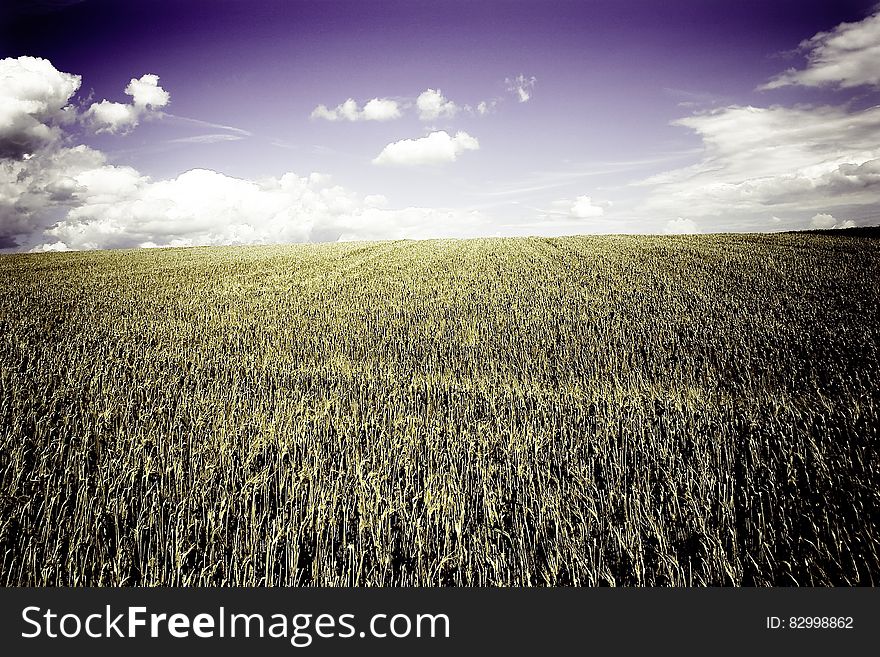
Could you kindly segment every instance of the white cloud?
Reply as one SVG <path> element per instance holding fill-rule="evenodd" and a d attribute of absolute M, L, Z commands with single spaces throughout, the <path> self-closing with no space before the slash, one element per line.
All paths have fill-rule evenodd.
<path fill-rule="evenodd" d="M 846 220 L 840 223 L 833 215 L 826 213 L 818 213 L 811 218 L 809 226 L 812 229 L 840 229 L 857 227 L 853 220 Z"/>
<path fill-rule="evenodd" d="M 68 122 L 75 114 L 67 103 L 80 86 L 82 77 L 58 71 L 48 60 L 32 57 L 0 59 L 0 158 L 19 158 L 26 154 L 31 154 L 54 143 L 61 135 L 59 126 Z"/>
<path fill-rule="evenodd" d="M 387 164 L 408 165 L 431 164 L 443 163 L 456 161 L 458 155 L 465 151 L 479 149 L 479 143 L 477 139 L 462 131 L 457 132 L 454 137 L 443 131 L 435 131 L 424 137 L 416 139 L 405 139 L 386 145 L 380 154 L 373 160 L 373 164 Z"/>
<path fill-rule="evenodd" d="M 670 214 L 687 207 L 689 214 L 696 216 L 753 213 L 767 214 L 767 209 L 800 211 L 843 205 L 871 205 L 880 201 L 880 106 L 853 113 L 842 107 L 774 107 L 767 108 L 732 106 L 678 120 L 674 124 L 693 129 L 703 140 L 704 152 L 701 161 L 694 165 L 653 176 L 642 183 L 654 187 L 642 210 Z"/>
<path fill-rule="evenodd" d="M 170 94 L 158 85 L 159 77 L 154 74 L 146 74 L 138 79 L 131 79 L 129 83 L 124 90 L 126 94 L 132 96 L 134 106 L 143 109 L 160 109 L 168 105 L 170 98 Z"/>
<path fill-rule="evenodd" d="M 395 100 L 374 98 L 366 103 L 363 109 L 363 120 L 385 121 L 400 118 L 401 112 L 398 104 Z"/>
<path fill-rule="evenodd" d="M 583 195 L 577 197 L 571 205 L 569 211 L 572 216 L 578 218 L 590 218 L 599 217 L 604 214 L 604 208 L 598 205 L 594 204 L 589 196 Z"/>
<path fill-rule="evenodd" d="M 68 246 L 61 241 L 53 243 L 45 243 L 31 249 L 29 251 L 33 253 L 52 252 L 64 252 L 72 250 Z"/>
<path fill-rule="evenodd" d="M 109 101 L 105 99 L 90 106 L 86 113 L 87 118 L 92 124 L 97 133 L 125 133 L 139 124 L 139 110 L 133 105 Z"/>
<path fill-rule="evenodd" d="M 800 50 L 807 52 L 807 66 L 803 69 L 790 68 L 758 88 L 767 90 L 792 85 L 814 87 L 826 85 L 836 85 L 843 88 L 865 85 L 880 86 L 880 11 L 859 22 L 840 24 L 831 31 L 821 32 L 800 44 Z"/>
<path fill-rule="evenodd" d="M 690 219 L 678 217 L 678 218 L 670 220 L 666 223 L 663 230 L 664 234 L 670 235 L 677 234 L 696 234 L 701 232 L 696 222 Z"/>
<path fill-rule="evenodd" d="M 15 246 L 30 235 L 38 233 L 47 227 L 71 205 L 77 203 L 81 187 L 76 177 L 83 172 L 103 167 L 106 161 L 102 153 L 81 145 L 71 148 L 43 149 L 36 155 L 18 160 L 11 158 L 0 160 L 0 248 L 9 248 Z"/>
<path fill-rule="evenodd" d="M 529 101 L 532 95 L 537 79 L 535 76 L 527 77 L 521 74 L 514 77 L 505 79 L 505 83 L 509 92 L 514 93 L 518 101 L 522 103 Z"/>
<path fill-rule="evenodd" d="M 398 210 L 384 209 L 387 200 L 380 195 L 368 196 L 361 200 L 349 191 L 332 184 L 328 176 L 317 174 L 301 177 L 292 173 L 259 181 L 238 179 L 214 171 L 197 169 L 188 171 L 173 179 L 153 182 L 131 169 L 105 166 L 78 176 L 79 202 L 54 226 L 44 231 L 44 241 L 31 250 L 52 250 L 326 241 L 365 239 L 389 239 L 478 235 L 486 230 L 487 220 L 481 213 L 445 208 L 410 207 Z"/>
<path fill-rule="evenodd" d="M 311 113 L 310 118 L 315 119 L 323 119 L 331 121 L 345 120 L 352 121 L 358 120 L 360 113 L 357 103 L 354 99 L 349 98 L 334 109 L 329 109 L 323 104 L 317 106 Z"/>
<path fill-rule="evenodd" d="M 416 104 L 419 114 L 419 118 L 423 121 L 433 121 L 439 118 L 450 118 L 456 115 L 459 110 L 458 106 L 452 101 L 444 97 L 441 90 L 428 88 L 416 98 Z"/>
<path fill-rule="evenodd" d="M 99 205 L 111 205 L 134 196 L 143 184 L 147 182 L 148 178 L 141 176 L 134 168 L 123 166 L 105 165 L 82 171 L 73 175 L 77 188 L 76 196 L 80 206 L 71 213 L 76 217 L 77 210 L 83 207 L 93 207 Z"/>
<path fill-rule="evenodd" d="M 352 122 L 361 120 L 374 121 L 385 121 L 400 118 L 402 115 L 399 103 L 395 100 L 384 98 L 374 98 L 369 101 L 361 109 L 353 98 L 349 98 L 331 110 L 322 104 L 317 106 L 311 113 L 310 118 L 315 119 L 322 119 L 330 121 L 338 121 L 343 120 Z"/>
<path fill-rule="evenodd" d="M 132 78 L 124 90 L 127 95 L 132 96 L 133 100 L 131 104 L 127 104 L 109 101 L 105 99 L 91 105 L 85 113 L 85 118 L 88 124 L 98 133 L 118 133 L 125 134 L 138 125 L 142 118 L 168 105 L 171 95 L 158 84 L 159 77 L 154 74 L 145 74 L 140 79 Z"/>
<path fill-rule="evenodd" d="M 106 167 L 78 177 L 84 189 L 80 196 L 80 204 L 72 208 L 58 225 L 46 231 L 47 235 L 73 248 L 86 249 L 135 246 L 148 242 L 158 245 L 214 244 L 260 242 L 263 235 L 273 232 L 279 241 L 303 239 L 307 237 L 309 211 L 295 218 L 290 212 L 297 201 L 313 210 L 320 204 L 321 190 L 303 179 L 291 175 L 261 184 L 230 177 L 208 170 L 191 170 L 171 180 L 152 182 L 131 170 L 115 170 Z"/>

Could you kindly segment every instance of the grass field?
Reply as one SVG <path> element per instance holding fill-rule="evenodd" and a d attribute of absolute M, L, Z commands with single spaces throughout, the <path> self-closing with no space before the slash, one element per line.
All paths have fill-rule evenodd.
<path fill-rule="evenodd" d="M 880 240 L 848 235 L 793 234 L 755 236 L 619 237 L 363 243 L 0 256 L 0 579 L 3 585 L 706 585 L 880 584 L 880 285 Z"/>

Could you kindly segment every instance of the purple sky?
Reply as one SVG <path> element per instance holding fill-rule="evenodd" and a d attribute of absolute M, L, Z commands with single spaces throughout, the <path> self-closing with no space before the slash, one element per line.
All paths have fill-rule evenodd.
<path fill-rule="evenodd" d="M 598 1 L 364 2 L 251 0 L 122 2 L 46 0 L 8 4 L 0 33 L 1 80 L 9 82 L 0 94 L 0 137 L 6 177 L 0 179 L 0 247 L 14 250 L 407 237 L 640 232 L 762 231 L 877 223 L 880 213 L 880 117 L 876 63 L 880 50 L 880 19 L 872 1 Z M 124 92 L 129 82 L 147 74 L 159 77 L 143 84 L 171 95 L 168 103 Z M 312 114 L 320 104 L 329 112 L 351 97 L 360 120 L 330 120 Z M 364 105 L 373 98 L 394 106 L 399 117 L 364 121 Z M 440 91 L 447 110 L 434 117 L 416 101 L 427 90 Z M 77 111 L 62 112 L 64 76 L 81 76 L 68 100 Z M 116 104 L 113 116 L 91 108 L 104 99 Z M 45 58 L 52 70 L 19 57 Z M 53 134 L 36 138 L 41 125 Z"/>

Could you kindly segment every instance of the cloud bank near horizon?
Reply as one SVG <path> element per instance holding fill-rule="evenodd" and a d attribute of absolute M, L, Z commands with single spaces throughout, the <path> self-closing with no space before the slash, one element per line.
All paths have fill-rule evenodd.
<path fill-rule="evenodd" d="M 870 208 L 880 203 L 880 104 L 858 109 L 851 103 L 753 106 L 732 104 L 698 112 L 673 122 L 674 126 L 686 128 L 698 135 L 704 148 L 699 162 L 689 166 L 656 174 L 637 183 L 650 191 L 638 208 L 642 213 L 688 213 L 690 220 L 735 215 L 770 218 L 769 227 L 780 222 L 777 213 L 804 217 L 797 228 L 839 228 L 857 225 L 850 219 L 828 221 L 817 217 L 832 217 L 830 209 Z M 848 88 L 858 86 L 877 87 L 880 79 L 876 62 L 880 56 L 880 9 L 860 22 L 845 23 L 802 42 L 799 49 L 807 53 L 806 68 L 791 68 L 758 87 L 767 92 L 787 86 Z"/>

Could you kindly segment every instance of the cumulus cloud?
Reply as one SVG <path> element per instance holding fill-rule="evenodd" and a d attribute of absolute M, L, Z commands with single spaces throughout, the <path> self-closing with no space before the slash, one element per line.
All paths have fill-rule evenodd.
<path fill-rule="evenodd" d="M 594 204 L 592 200 L 589 196 L 583 195 L 577 197 L 571 205 L 569 209 L 571 216 L 578 218 L 590 218 L 599 217 L 604 214 L 604 207 Z"/>
<path fill-rule="evenodd" d="M 133 128 L 139 123 L 140 111 L 133 105 L 109 101 L 105 99 L 97 103 L 93 103 L 87 111 L 86 115 L 96 132 L 121 133 L 127 132 Z"/>
<path fill-rule="evenodd" d="M 644 206 L 644 210 L 672 214 L 685 206 L 692 215 L 719 215 L 729 213 L 766 213 L 766 209 L 787 210 L 821 209 L 833 205 L 875 205 L 880 197 L 880 106 L 853 113 L 845 107 L 756 107 L 730 106 L 682 119 L 673 123 L 693 130 L 703 139 L 704 151 L 701 161 L 694 165 L 653 176 L 642 183 L 654 187 Z"/>
<path fill-rule="evenodd" d="M 535 76 L 528 77 L 522 74 L 513 77 L 505 79 L 505 83 L 509 92 L 514 93 L 518 101 L 522 103 L 529 101 L 532 95 L 537 79 Z"/>
<path fill-rule="evenodd" d="M 666 223 L 663 230 L 664 234 L 670 235 L 677 234 L 697 234 L 701 232 L 696 222 L 690 219 L 679 217 L 678 218 L 670 220 Z"/>
<path fill-rule="evenodd" d="M 360 112 L 357 103 L 354 99 L 350 98 L 338 105 L 334 109 L 330 109 L 322 104 L 318 105 L 311 113 L 310 118 L 315 119 L 322 119 L 330 121 L 346 120 L 353 121 L 359 120 Z"/>
<path fill-rule="evenodd" d="M 260 183 L 229 177 L 217 172 L 199 169 L 188 171 L 173 179 L 153 182 L 132 170 L 104 168 L 80 175 L 79 182 L 83 185 L 79 204 L 71 209 L 61 222 L 44 232 L 51 239 L 77 249 L 111 248 L 141 245 L 148 242 L 154 245 L 227 244 L 261 242 L 269 233 L 279 241 L 298 241 L 307 239 L 315 211 L 331 213 L 335 210 L 347 210 L 351 200 L 321 186 L 321 181 L 289 175 Z M 297 215 L 296 210 L 304 208 L 311 210 Z"/>
<path fill-rule="evenodd" d="M 132 103 L 128 104 L 104 100 L 92 104 L 85 113 L 85 118 L 88 124 L 98 133 L 120 133 L 125 134 L 138 125 L 141 119 L 151 113 L 167 106 L 170 101 L 170 94 L 158 85 L 159 77 L 154 74 L 146 74 L 139 78 L 132 78 L 123 92 L 132 97 Z"/>
<path fill-rule="evenodd" d="M 800 50 L 806 53 L 807 59 L 806 67 L 802 69 L 791 68 L 773 78 L 758 88 L 766 90 L 792 85 L 815 87 L 827 85 L 834 85 L 844 88 L 867 85 L 880 87 L 880 10 L 859 22 L 841 24 L 832 30 L 820 33 L 800 43 Z"/>
<path fill-rule="evenodd" d="M 0 59 L 0 158 L 20 158 L 27 154 L 32 154 L 55 143 L 61 136 L 60 126 L 70 121 L 76 114 L 67 102 L 79 88 L 81 81 L 80 76 L 58 71 L 48 60 L 32 57 Z"/>
<path fill-rule="evenodd" d="M 61 241 L 53 243 L 45 243 L 31 249 L 30 252 L 34 253 L 57 252 L 64 252 L 72 250 L 65 244 Z"/>
<path fill-rule="evenodd" d="M 419 114 L 419 118 L 423 121 L 432 121 L 442 118 L 450 118 L 456 115 L 460 108 L 452 101 L 444 97 L 441 90 L 428 88 L 416 98 L 416 104 Z"/>
<path fill-rule="evenodd" d="M 481 234 L 488 220 L 480 213 L 440 208 L 420 208 L 386 209 L 387 199 L 374 195 L 361 199 L 323 175 L 298 176 L 292 173 L 259 181 L 244 180 L 213 171 L 199 169 L 188 171 L 173 179 L 154 182 L 132 170 L 116 170 L 107 167 L 80 177 L 81 192 L 80 203 L 68 211 L 61 221 L 44 231 L 44 241 L 31 250 L 49 250 L 331 241 L 341 240 L 445 237 Z"/>
<path fill-rule="evenodd" d="M 129 83 L 124 90 L 126 94 L 132 96 L 134 106 L 143 109 L 160 109 L 168 105 L 171 94 L 158 85 L 159 77 L 154 74 L 146 74 L 138 79 L 131 79 Z"/>
<path fill-rule="evenodd" d="M 457 132 L 453 137 L 445 131 L 435 131 L 424 137 L 416 139 L 405 139 L 386 145 L 380 154 L 373 160 L 374 164 L 415 165 L 426 164 L 436 164 L 456 161 L 459 154 L 466 151 L 479 149 L 479 143 L 477 139 L 462 131 Z"/>
<path fill-rule="evenodd" d="M 310 118 L 315 119 L 322 119 L 330 121 L 358 121 L 362 120 L 373 121 L 385 121 L 400 118 L 402 114 L 399 103 L 395 100 L 384 98 L 372 98 L 361 109 L 353 98 L 349 98 L 331 110 L 323 104 L 317 106 L 311 113 Z"/>
<path fill-rule="evenodd" d="M 11 248 L 20 243 L 21 239 L 45 229 L 71 205 L 78 202 L 78 195 L 82 190 L 77 178 L 81 173 L 106 166 L 104 155 L 95 150 L 82 145 L 71 148 L 61 147 L 40 150 L 36 155 L 19 158 L 5 158 L 0 161 L 0 248 Z"/>
<path fill-rule="evenodd" d="M 401 112 L 398 104 L 395 100 L 374 98 L 366 103 L 362 112 L 364 120 L 385 121 L 400 118 Z"/>
<path fill-rule="evenodd" d="M 812 229 L 840 229 L 857 227 L 853 220 L 838 221 L 833 215 L 827 213 L 818 213 L 811 218 L 809 226 Z"/>

